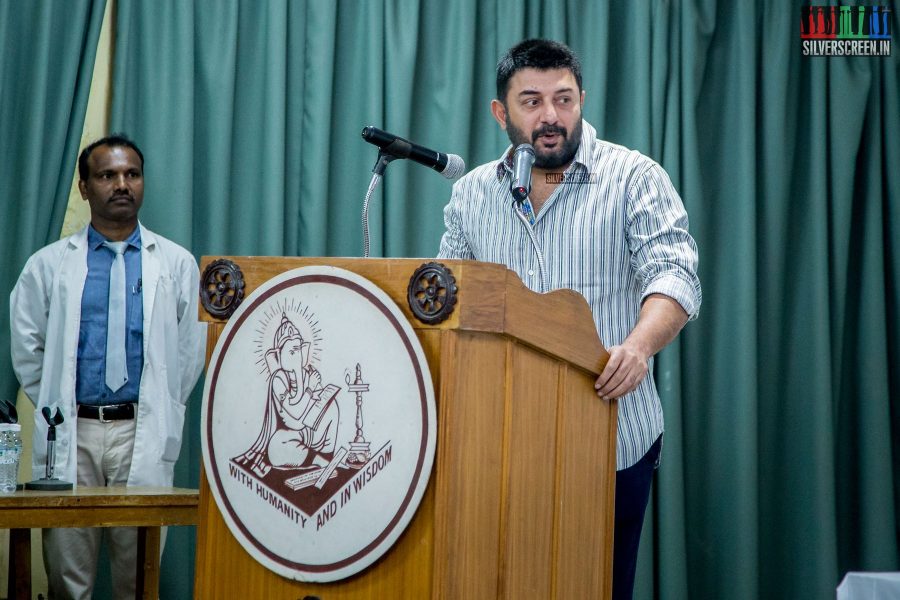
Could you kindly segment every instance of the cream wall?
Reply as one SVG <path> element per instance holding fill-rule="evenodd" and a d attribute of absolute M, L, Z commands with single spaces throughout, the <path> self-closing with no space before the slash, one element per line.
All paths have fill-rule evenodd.
<path fill-rule="evenodd" d="M 85 122 L 81 138 L 80 148 L 107 134 L 110 109 L 113 48 L 113 20 L 115 0 L 110 0 L 106 6 L 93 73 Z M 22 428 L 23 450 L 19 472 L 19 482 L 32 480 L 31 463 L 31 443 L 33 428 L 33 405 L 20 390 L 17 400 L 17 410 Z M 78 190 L 77 164 L 73 164 L 73 177 L 66 214 L 60 237 L 64 237 L 78 230 L 89 222 L 90 217 L 88 203 L 82 199 Z M 32 597 L 37 598 L 39 593 L 46 597 L 47 586 L 41 551 L 41 530 L 32 530 Z M 0 565 L 7 564 L 8 530 L 0 530 Z M 7 568 L 0 570 L 0 590 L 7 589 Z"/>
<path fill-rule="evenodd" d="M 80 148 L 107 134 L 110 110 L 112 66 L 112 17 L 114 1 L 109 1 L 106 6 L 92 79 L 85 122 L 81 138 Z M 76 231 L 88 223 L 90 216 L 87 202 L 81 198 L 78 188 L 77 165 L 73 165 L 73 179 L 69 196 L 69 201 L 61 234 L 64 237 Z"/>

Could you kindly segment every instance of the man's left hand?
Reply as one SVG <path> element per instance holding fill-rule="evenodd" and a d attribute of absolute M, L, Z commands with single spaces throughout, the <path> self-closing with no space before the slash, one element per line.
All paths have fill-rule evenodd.
<path fill-rule="evenodd" d="M 622 397 L 636 389 L 642 380 L 646 377 L 648 370 L 648 357 L 644 355 L 635 349 L 624 345 L 609 347 L 609 359 L 605 367 L 596 381 L 595 388 L 599 397 L 605 400 L 609 400 Z"/>
<path fill-rule="evenodd" d="M 688 315 L 676 300 L 661 294 L 650 294 L 643 302 L 637 324 L 630 334 L 620 345 L 608 348 L 609 360 L 594 385 L 598 395 L 605 400 L 621 397 L 635 390 L 647 375 L 649 358 L 658 352 L 666 345 L 670 343 L 688 320 Z"/>

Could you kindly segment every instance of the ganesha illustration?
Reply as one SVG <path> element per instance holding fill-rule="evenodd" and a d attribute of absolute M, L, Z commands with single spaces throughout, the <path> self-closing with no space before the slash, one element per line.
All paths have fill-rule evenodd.
<path fill-rule="evenodd" d="M 248 450 L 232 460 L 236 463 L 264 479 L 273 469 L 298 472 L 308 471 L 311 476 L 319 473 L 335 458 L 336 440 L 340 411 L 335 398 L 341 388 L 333 385 L 322 386 L 322 377 L 310 360 L 311 343 L 303 338 L 294 323 L 282 312 L 281 322 L 274 334 L 272 346 L 265 352 L 265 361 L 268 372 L 268 388 L 262 427 L 256 440 Z M 299 481 L 313 483 L 317 479 L 301 477 Z"/>

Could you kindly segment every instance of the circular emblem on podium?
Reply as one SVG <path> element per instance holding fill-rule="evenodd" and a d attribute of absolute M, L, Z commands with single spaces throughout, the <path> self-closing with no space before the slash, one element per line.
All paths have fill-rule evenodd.
<path fill-rule="evenodd" d="M 335 267 L 306 267 L 281 274 L 259 287 L 240 305 L 223 330 L 208 366 L 201 417 L 203 461 L 211 491 L 229 530 L 248 553 L 270 570 L 294 580 L 324 582 L 346 578 L 366 568 L 389 550 L 411 520 L 426 489 L 435 452 L 436 420 L 432 381 L 421 345 L 398 307 L 385 292 L 361 276 Z"/>

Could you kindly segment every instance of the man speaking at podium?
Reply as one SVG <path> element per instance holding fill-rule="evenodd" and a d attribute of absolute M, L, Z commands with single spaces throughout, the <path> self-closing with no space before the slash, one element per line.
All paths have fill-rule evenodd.
<path fill-rule="evenodd" d="M 526 286 L 539 292 L 568 287 L 582 294 L 588 301 L 602 342 L 608 346 L 610 359 L 594 385 L 603 400 L 619 398 L 613 575 L 613 598 L 631 598 L 641 530 L 654 470 L 658 463 L 664 427 L 662 409 L 651 372 L 654 355 L 672 341 L 688 320 L 696 317 L 701 301 L 697 248 L 688 231 L 688 219 L 682 201 L 661 166 L 639 153 L 599 139 L 594 128 L 581 118 L 584 99 L 580 61 L 566 45 L 546 40 L 525 40 L 508 51 L 497 65 L 497 98 L 491 101 L 491 113 L 513 143 L 498 159 L 475 169 L 454 185 L 452 196 L 444 211 L 446 230 L 441 241 L 439 258 L 478 260 L 504 264 L 517 273 Z"/>

